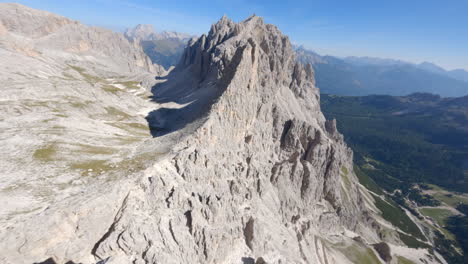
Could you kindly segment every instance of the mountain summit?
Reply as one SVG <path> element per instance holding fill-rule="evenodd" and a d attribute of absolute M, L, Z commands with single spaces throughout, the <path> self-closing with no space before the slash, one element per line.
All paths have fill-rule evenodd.
<path fill-rule="evenodd" d="M 79 193 L 51 203 L 42 210 L 19 217 L 5 229 L 0 231 L 0 241 L 5 241 L 0 250 L 0 260 L 4 263 L 281 263 L 384 263 L 404 258 L 419 263 L 435 263 L 434 253 L 425 248 L 413 249 L 407 247 L 400 237 L 409 237 L 424 245 L 429 242 L 417 225 L 403 212 L 386 201 L 383 195 L 371 192 L 361 185 L 353 169 L 353 155 L 336 128 L 336 121 L 326 121 L 320 109 L 320 96 L 311 66 L 299 63 L 288 38 L 273 25 L 265 24 L 262 18 L 253 16 L 238 24 L 225 17 L 211 27 L 209 33 L 189 42 L 177 66 L 167 74 L 158 74 L 152 90 L 153 109 L 146 117 L 152 135 L 135 146 L 133 154 L 141 152 L 152 161 L 129 169 L 119 162 L 122 174 L 111 174 L 104 170 L 91 185 L 81 186 Z M 388 212 L 399 214 L 398 222 L 387 222 Z"/>
<path fill-rule="evenodd" d="M 145 175 L 141 182 L 145 187 L 138 193 L 131 193 L 125 200 L 111 231 L 105 235 L 95 247 L 94 255 L 101 259 L 113 257 L 124 263 L 140 259 L 147 261 L 157 260 L 167 263 L 197 262 L 222 263 L 236 263 L 246 259 L 276 263 L 280 261 L 303 263 L 318 259 L 339 262 L 344 256 L 334 249 L 317 252 L 316 247 L 325 248 L 324 240 L 334 240 L 353 244 L 352 239 L 341 234 L 346 231 L 372 233 L 361 220 L 364 211 L 356 178 L 352 173 L 352 153 L 345 145 L 333 122 L 326 122 L 319 109 L 319 90 L 315 87 L 312 68 L 296 62 L 294 52 L 288 39 L 275 26 L 264 23 L 262 18 L 254 16 L 238 24 L 224 17 L 212 27 L 209 33 L 190 43 L 177 67 L 169 74 L 166 81 L 154 87 L 155 101 L 162 104 L 149 118 L 157 141 L 174 143 L 163 162 L 154 165 L 157 173 Z M 118 247 L 125 242 L 127 254 L 122 255 Z M 131 236 L 134 243 L 126 243 Z"/>

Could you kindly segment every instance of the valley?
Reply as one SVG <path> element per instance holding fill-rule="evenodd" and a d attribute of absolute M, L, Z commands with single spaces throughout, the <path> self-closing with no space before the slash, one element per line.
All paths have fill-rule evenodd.
<path fill-rule="evenodd" d="M 459 252 L 467 247 L 464 237 L 463 224 L 453 220 L 467 218 L 460 208 L 468 204 L 468 198 L 466 182 L 468 173 L 465 164 L 468 157 L 467 146 L 465 140 L 468 136 L 467 123 L 468 104 L 455 103 L 466 101 L 466 98 L 442 98 L 428 94 L 415 94 L 403 97 L 381 96 L 351 97 L 322 94 L 321 103 L 324 114 L 329 118 L 336 118 L 338 127 L 345 134 L 345 139 L 352 147 L 355 152 L 355 160 L 358 172 L 364 175 L 360 179 L 365 186 L 378 193 L 379 186 L 400 205 L 409 210 L 431 228 L 441 233 L 437 237 L 442 238 L 438 243 L 447 247 L 444 251 L 449 255 L 450 263 L 463 263 L 462 259 L 451 253 L 451 243 L 459 248 Z"/>

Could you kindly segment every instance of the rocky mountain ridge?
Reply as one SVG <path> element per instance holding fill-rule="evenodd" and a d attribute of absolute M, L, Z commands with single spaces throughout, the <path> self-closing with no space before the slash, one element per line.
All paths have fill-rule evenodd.
<path fill-rule="evenodd" d="M 91 94 L 99 104 L 87 103 L 70 113 L 81 126 L 76 126 L 75 138 L 67 137 L 62 141 L 96 140 L 101 144 L 123 144 L 107 136 L 119 136 L 120 140 L 138 137 L 129 147 L 130 153 L 115 155 L 115 149 L 89 150 L 93 166 L 70 167 L 84 170 L 81 178 L 62 178 L 64 171 L 56 171 L 36 181 L 57 184 L 56 194 L 62 199 L 44 201 L 48 205 L 31 211 L 15 212 L 2 219 L 9 224 L 0 229 L 0 260 L 4 263 L 303 263 L 398 263 L 401 258 L 418 263 L 445 263 L 438 253 L 424 248 L 409 249 L 398 235 L 407 233 L 385 220 L 377 203 L 383 199 L 360 185 L 354 172 L 352 153 L 337 130 L 335 121 L 326 121 L 320 109 L 320 96 L 311 66 L 299 63 L 289 40 L 275 26 L 264 23 L 262 18 L 253 16 L 238 24 L 225 17 L 212 26 L 209 33 L 189 42 L 178 65 L 172 71 L 149 75 L 147 71 L 128 77 L 141 79 L 140 83 L 121 88 L 124 82 L 87 63 L 79 64 L 88 68 L 69 66 L 73 72 L 72 84 L 57 83 L 76 94 Z M 40 148 L 37 156 L 41 162 L 34 163 L 40 170 L 46 171 L 60 164 L 61 149 Z M 6 172 L 12 180 L 1 185 L 6 198 L 18 188 L 11 170 Z M 117 115 L 117 120 L 99 119 L 100 108 L 112 106 L 109 111 Z M 7 83 L 9 96 L 25 87 Z M 16 116 L 7 123 L 9 129 L 17 128 L 20 117 Z M 153 85 L 151 101 L 146 100 L 145 84 Z M 141 131 L 142 112 L 147 122 L 147 135 Z M 50 91 L 35 83 L 34 89 L 43 93 Z M 111 130 L 106 126 L 111 122 L 121 130 Z M 123 67 L 134 67 L 138 63 L 128 62 Z M 15 141 L 4 141 L 13 150 Z M 3 138 L 13 138 L 13 132 L 4 134 Z M 26 176 L 35 174 L 22 169 Z M 422 234 L 415 241 L 426 240 Z M 12 102 L 6 102 L 5 108 L 11 107 Z M 83 128 L 90 134 L 80 134 Z M 38 70 L 48 66 L 38 65 Z M 52 81 L 47 87 L 55 87 Z"/>
<path fill-rule="evenodd" d="M 152 25 L 142 25 L 140 24 L 133 28 L 126 29 L 125 35 L 130 41 L 138 43 L 142 46 L 145 53 L 151 58 L 152 62 L 161 65 L 167 69 L 176 65 L 179 61 L 189 40 L 194 37 L 188 34 L 176 32 L 163 31 L 159 33 L 155 31 Z"/>
<path fill-rule="evenodd" d="M 187 41 L 194 36 L 184 33 L 172 31 L 167 31 L 165 30 L 160 32 L 156 32 L 153 25 L 147 24 L 140 24 L 132 28 L 128 28 L 124 33 L 126 37 L 130 39 L 151 40 L 173 39 L 177 39 L 181 41 Z"/>

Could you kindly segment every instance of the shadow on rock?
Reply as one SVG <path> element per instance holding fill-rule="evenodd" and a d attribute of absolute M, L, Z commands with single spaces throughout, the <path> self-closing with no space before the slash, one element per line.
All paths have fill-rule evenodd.
<path fill-rule="evenodd" d="M 49 258 L 44 261 L 40 262 L 35 262 L 32 264 L 58 264 L 53 258 Z M 67 264 L 82 264 L 80 263 L 76 263 L 72 261 L 68 261 L 64 263 Z"/>
<path fill-rule="evenodd" d="M 243 264 L 255 264 L 255 259 L 254 259 L 250 257 L 242 257 L 241 260 Z"/>
<path fill-rule="evenodd" d="M 212 104 L 221 93 L 216 86 L 204 83 L 203 86 L 200 81 L 190 77 L 191 74 L 189 69 L 183 69 L 178 72 L 176 68 L 167 77 L 158 77 L 162 82 L 155 85 L 152 89 L 152 95 L 151 100 L 161 105 L 158 109 L 151 111 L 146 117 L 151 134 L 154 137 L 162 136 L 184 128 L 191 124 L 195 127 L 203 122 L 204 118 L 210 109 Z"/>

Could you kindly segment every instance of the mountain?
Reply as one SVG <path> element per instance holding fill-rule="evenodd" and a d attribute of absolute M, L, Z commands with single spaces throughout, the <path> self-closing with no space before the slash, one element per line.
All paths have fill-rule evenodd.
<path fill-rule="evenodd" d="M 417 65 L 420 68 L 430 72 L 436 73 L 441 75 L 445 75 L 446 74 L 446 70 L 441 67 L 436 65 L 432 63 L 426 62 L 424 62 Z"/>
<path fill-rule="evenodd" d="M 426 62 L 424 62 L 416 66 L 422 69 L 435 73 L 442 75 L 447 76 L 454 79 L 466 82 L 468 82 L 468 72 L 462 69 L 457 69 L 449 71 L 446 70 L 432 63 Z"/>
<path fill-rule="evenodd" d="M 139 64 L 135 61 L 138 56 L 147 61 L 136 42 L 130 42 L 119 34 L 74 23 L 72 28 L 58 16 L 17 5 L 2 4 L 0 15 L 8 38 L 14 38 L 16 47 L 28 43 L 35 54 L 2 45 L 1 52 L 7 54 L 1 62 L 3 75 L 1 139 L 3 155 L 0 186 L 3 209 L 0 218 L 0 263 L 326 263 L 446 263 L 434 243 L 434 232 L 413 215 L 400 207 L 378 187 L 368 185 L 369 178 L 354 168 L 352 152 L 337 129 L 336 120 L 326 120 L 320 109 L 320 93 L 316 86 L 312 66 L 299 63 L 288 37 L 256 15 L 236 24 L 225 16 L 210 28 L 209 33 L 189 42 L 177 66 L 169 72 L 162 71 L 157 65 Z M 38 28 L 44 20 L 44 33 L 33 39 L 28 34 L 18 37 L 18 28 Z M 81 38 L 89 49 L 67 49 Z"/>
<path fill-rule="evenodd" d="M 126 30 L 125 35 L 129 40 L 139 42 L 142 46 L 146 54 L 151 58 L 152 62 L 161 65 L 167 69 L 176 65 L 179 61 L 185 47 L 186 47 L 187 43 L 193 36 L 187 34 L 176 32 L 163 31 L 160 33 L 156 33 L 152 25 L 140 25 Z"/>
<path fill-rule="evenodd" d="M 343 58 L 344 61 L 348 63 L 357 65 L 362 66 L 368 65 L 385 66 L 409 64 L 409 63 L 399 60 L 389 59 L 370 57 L 362 57 L 351 56 Z"/>
<path fill-rule="evenodd" d="M 354 95 L 358 96 L 375 94 L 388 95 L 407 95 L 417 92 L 425 92 L 454 97 L 459 96 L 463 96 L 468 94 L 468 82 L 462 81 L 445 74 L 437 72 L 438 67 L 432 66 L 428 64 L 416 65 L 396 60 L 362 57 L 350 57 L 343 59 L 330 56 L 322 56 L 299 47 L 296 51 L 299 59 L 304 63 L 311 63 L 316 73 L 317 79 L 317 85 L 323 93 L 342 95 Z"/>
<path fill-rule="evenodd" d="M 140 24 L 132 28 L 130 28 L 125 31 L 125 36 L 130 39 L 135 38 L 142 40 L 150 40 L 173 39 L 178 39 L 182 41 L 187 41 L 194 36 L 187 34 L 178 32 L 168 31 L 164 31 L 157 33 L 152 25 L 146 24 Z"/>
<path fill-rule="evenodd" d="M 462 69 L 456 69 L 448 72 L 448 76 L 449 74 L 452 78 L 467 82 L 468 82 L 468 72 Z"/>

